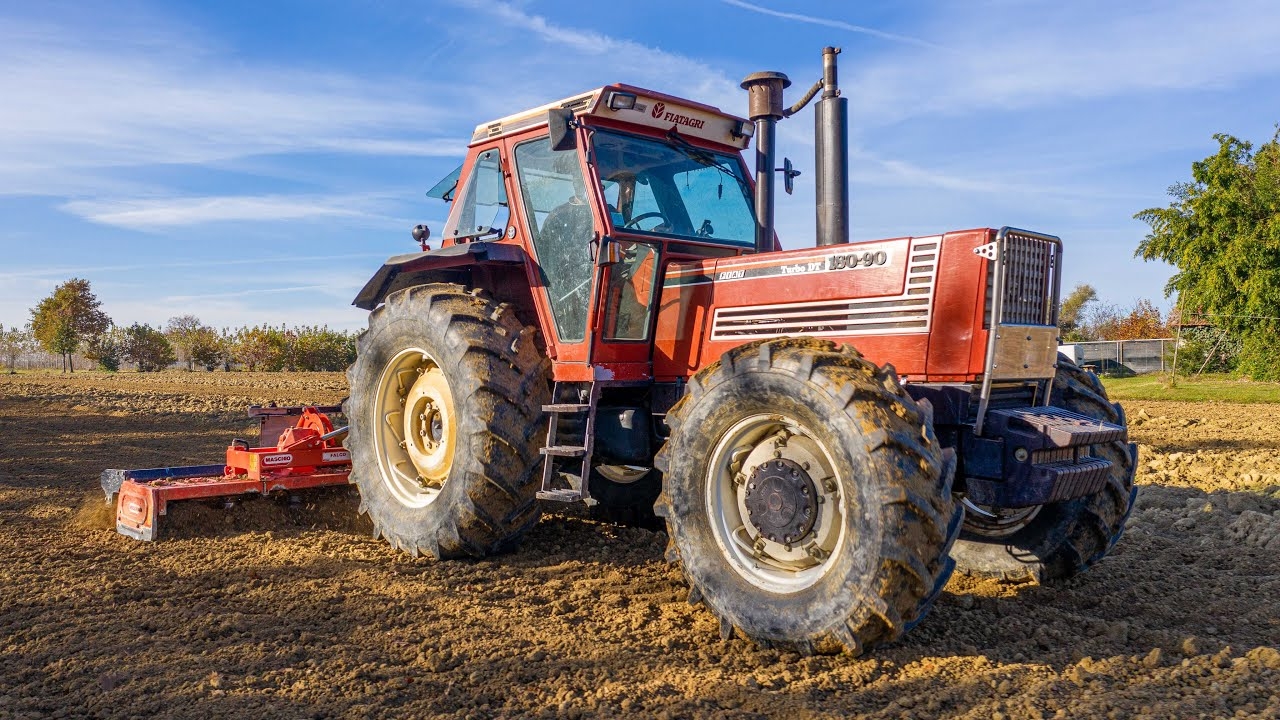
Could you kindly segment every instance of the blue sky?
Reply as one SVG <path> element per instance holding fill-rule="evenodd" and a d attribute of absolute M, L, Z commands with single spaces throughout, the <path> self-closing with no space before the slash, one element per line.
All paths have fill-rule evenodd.
<path fill-rule="evenodd" d="M 1215 131 L 1264 142 L 1280 119 L 1280 6 L 1272 0 L 1197 2 L 986 1 L 965 2 L 700 0 L 600 3 L 470 1 L 116 2 L 108 9 L 92 3 L 1 1 L 0 15 L 0 324 L 23 324 L 34 303 L 67 277 L 87 277 L 116 323 L 161 323 L 188 312 L 217 327 L 268 322 L 362 328 L 366 315 L 348 303 L 385 257 L 415 249 L 408 230 L 420 221 L 440 230 L 448 207 L 423 193 L 457 164 L 474 125 L 608 82 L 629 82 L 745 113 L 740 78 L 759 69 L 785 71 L 794 81 L 793 98 L 819 76 L 821 47 L 841 45 L 841 83 L 851 105 L 853 236 L 862 239 L 1011 224 L 1061 235 L 1067 244 L 1065 287 L 1089 281 L 1106 301 L 1127 306 L 1142 296 L 1159 300 L 1171 268 L 1131 257 L 1146 227 L 1130 218 L 1139 209 L 1167 203 L 1166 186 L 1189 178 L 1190 163 L 1216 150 Z M 806 172 L 778 210 L 779 234 L 789 249 L 813 244 L 812 174 Z M 812 170 L 812 112 L 807 111 L 780 125 L 780 148 L 803 171 Z"/>

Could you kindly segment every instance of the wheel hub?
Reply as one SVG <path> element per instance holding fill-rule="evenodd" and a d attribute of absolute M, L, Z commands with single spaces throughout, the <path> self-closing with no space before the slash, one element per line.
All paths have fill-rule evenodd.
<path fill-rule="evenodd" d="M 818 491 L 811 477 L 800 465 L 790 459 L 774 459 L 758 466 L 748 480 L 744 500 L 750 523 L 755 526 L 763 537 L 776 543 L 791 544 L 806 536 L 813 529 L 818 513 Z"/>
<path fill-rule="evenodd" d="M 716 541 L 733 567 L 746 581 L 771 593 L 795 593 L 813 586 L 838 564 L 830 561 L 847 539 L 848 529 L 844 519 L 843 483 L 830 452 L 807 426 L 783 414 L 751 414 L 732 425 L 714 446 L 709 461 L 710 476 L 706 487 L 708 511 Z"/>
<path fill-rule="evenodd" d="M 404 395 L 403 432 L 406 453 L 425 484 L 437 486 L 443 482 L 452 463 L 454 429 L 452 399 L 442 372 L 438 367 L 424 365 L 415 369 L 416 377 Z"/>

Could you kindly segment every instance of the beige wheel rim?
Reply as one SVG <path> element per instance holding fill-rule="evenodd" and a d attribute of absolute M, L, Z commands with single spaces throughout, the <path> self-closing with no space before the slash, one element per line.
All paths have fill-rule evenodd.
<path fill-rule="evenodd" d="M 387 365 L 380 379 L 375 403 L 378 416 L 374 434 L 382 480 L 397 501 L 407 507 L 423 507 L 433 502 L 442 490 L 451 470 L 457 443 L 457 419 L 452 393 L 438 362 L 427 352 L 419 348 L 408 348 L 398 353 Z"/>

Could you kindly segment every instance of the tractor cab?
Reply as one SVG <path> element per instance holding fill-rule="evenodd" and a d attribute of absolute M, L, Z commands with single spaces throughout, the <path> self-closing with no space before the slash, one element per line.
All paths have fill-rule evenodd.
<path fill-rule="evenodd" d="M 752 123 L 708 106 L 626 85 L 613 85 L 476 127 L 465 165 L 429 193 L 454 202 L 441 238 L 445 248 L 480 242 L 517 246 L 522 250 L 538 322 L 553 362 L 556 381 L 588 381 L 599 379 L 644 381 L 651 378 L 651 347 L 661 280 L 666 265 L 673 261 L 732 256 L 754 251 L 756 229 L 752 183 L 739 151 L 746 148 L 754 128 Z"/>

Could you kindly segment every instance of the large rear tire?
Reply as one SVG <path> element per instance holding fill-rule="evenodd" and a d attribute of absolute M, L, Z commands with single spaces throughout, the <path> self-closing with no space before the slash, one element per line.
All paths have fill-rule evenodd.
<path fill-rule="evenodd" d="M 671 436 L 655 460 L 666 476 L 664 489 L 655 508 L 666 520 L 669 534 L 668 559 L 681 564 L 694 601 L 700 598 L 720 621 L 722 638 L 736 632 L 760 644 L 808 653 L 844 651 L 855 655 L 878 643 L 894 640 L 925 616 L 953 569 L 948 550 L 959 531 L 962 512 L 950 493 L 955 459 L 941 448 L 921 410 L 902 389 L 891 367 L 878 369 L 849 347 L 807 337 L 754 342 L 733 349 L 691 379 L 686 396 L 668 412 Z"/>
<path fill-rule="evenodd" d="M 357 359 L 348 371 L 351 396 L 343 407 L 351 428 L 345 443 L 352 457 L 351 479 L 361 491 L 360 511 L 370 514 L 375 535 L 412 554 L 426 553 L 437 558 L 482 556 L 505 549 L 538 520 L 537 492 L 542 405 L 549 397 L 547 363 L 532 341 L 532 329 L 524 327 L 507 306 L 493 303 L 480 293 L 455 285 L 429 284 L 395 292 L 369 318 L 369 328 L 357 341 Z"/>
<path fill-rule="evenodd" d="M 1120 539 L 1137 493 L 1133 480 L 1135 460 L 1126 442 L 1117 441 L 1093 446 L 1090 452 L 1113 463 L 1105 487 L 1093 495 L 1013 512 L 996 508 L 969 509 L 964 530 L 952 550 L 959 573 L 1014 582 L 1057 580 L 1078 574 L 1106 556 Z M 1099 379 L 1060 354 L 1050 404 L 1110 423 L 1125 425 L 1122 406 L 1110 402 Z"/>
<path fill-rule="evenodd" d="M 654 515 L 653 506 L 660 493 L 662 485 L 662 474 L 656 468 L 634 465 L 612 464 L 601 464 L 592 466 L 589 486 L 592 497 L 598 502 L 594 513 L 604 521 L 620 525 L 650 529 L 661 529 L 661 521 Z"/>

